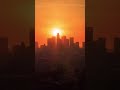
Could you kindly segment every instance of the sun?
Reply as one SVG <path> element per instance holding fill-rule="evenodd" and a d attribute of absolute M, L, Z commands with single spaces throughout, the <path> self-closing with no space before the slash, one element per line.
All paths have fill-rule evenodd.
<path fill-rule="evenodd" d="M 62 29 L 58 28 L 53 28 L 52 30 L 52 34 L 53 36 L 57 36 L 57 33 L 59 33 L 59 35 L 62 35 Z"/>

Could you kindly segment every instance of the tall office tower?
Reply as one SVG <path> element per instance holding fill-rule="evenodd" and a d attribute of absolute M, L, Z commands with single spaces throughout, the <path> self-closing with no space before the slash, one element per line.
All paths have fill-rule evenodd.
<path fill-rule="evenodd" d="M 50 48 L 52 45 L 51 38 L 48 38 L 47 41 L 47 46 Z"/>
<path fill-rule="evenodd" d="M 27 49 L 28 53 L 28 55 L 27 53 L 28 57 L 27 55 L 28 59 L 26 59 L 30 61 L 25 63 L 28 65 L 27 66 L 28 71 L 27 69 L 26 71 L 30 72 L 34 72 L 35 68 L 34 64 L 35 66 L 35 29 L 31 29 L 29 33 L 29 45 L 30 47 L 28 51 Z"/>
<path fill-rule="evenodd" d="M 116 52 L 120 52 L 120 38 L 119 37 L 115 37 L 117 38 L 114 38 L 114 51 Z"/>
<path fill-rule="evenodd" d="M 56 46 L 56 37 L 54 35 L 52 38 L 52 45 L 54 49 Z"/>
<path fill-rule="evenodd" d="M 66 47 L 66 36 L 62 36 L 62 40 L 61 38 L 62 42 L 62 46 L 65 47 Z"/>
<path fill-rule="evenodd" d="M 0 38 L 0 54 L 4 54 L 8 52 L 8 38 Z"/>
<path fill-rule="evenodd" d="M 66 39 L 65 41 L 65 45 L 68 49 L 70 45 L 69 44 L 69 39 Z"/>
<path fill-rule="evenodd" d="M 70 47 L 74 47 L 74 38 L 72 37 L 70 37 Z"/>
<path fill-rule="evenodd" d="M 100 51 L 105 51 L 106 49 L 106 39 L 104 38 L 98 38 L 98 40 L 96 42 L 96 50 L 100 49 L 98 50 Z"/>
<path fill-rule="evenodd" d="M 89 53 L 87 54 L 92 53 L 90 52 L 94 49 L 94 45 L 93 34 L 93 28 L 91 27 L 86 27 L 86 32 L 85 37 L 86 35 L 85 40 L 85 45 L 86 53 Z"/>
<path fill-rule="evenodd" d="M 76 42 L 75 44 L 75 48 L 79 48 L 79 42 Z"/>
<path fill-rule="evenodd" d="M 57 39 L 60 39 L 60 36 L 58 32 L 57 35 Z"/>
<path fill-rule="evenodd" d="M 93 42 L 93 28 L 91 27 L 86 27 L 86 40 L 84 41 L 89 42 Z"/>
<path fill-rule="evenodd" d="M 50 38 L 48 38 L 47 42 L 47 46 L 50 48 L 55 48 L 56 44 L 56 38 L 54 37 Z"/>
<path fill-rule="evenodd" d="M 33 29 L 31 29 L 29 35 L 29 43 L 30 47 L 35 47 L 35 30 Z"/>
<path fill-rule="evenodd" d="M 61 46 L 61 41 L 59 33 L 57 33 L 57 48 L 60 48 Z"/>

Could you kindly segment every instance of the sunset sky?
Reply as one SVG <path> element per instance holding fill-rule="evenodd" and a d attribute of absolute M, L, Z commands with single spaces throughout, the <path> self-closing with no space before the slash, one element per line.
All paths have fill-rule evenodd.
<path fill-rule="evenodd" d="M 60 29 L 63 32 L 62 35 L 66 35 L 69 39 L 69 37 L 74 37 L 75 39 L 75 41 L 79 41 L 81 45 L 81 42 L 84 42 L 85 32 L 84 28 L 85 26 L 85 0 L 35 0 L 35 36 L 37 43 L 38 41 L 40 45 L 45 43 L 46 45 L 47 38 L 53 36 L 53 29 L 56 28 Z"/>

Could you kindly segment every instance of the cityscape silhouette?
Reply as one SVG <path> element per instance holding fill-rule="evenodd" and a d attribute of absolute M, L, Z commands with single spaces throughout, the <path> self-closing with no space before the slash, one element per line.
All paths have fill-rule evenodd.
<path fill-rule="evenodd" d="M 106 80 L 101 84 L 107 85 L 105 84 L 109 82 L 107 80 L 115 79 L 119 79 L 119 73 L 118 73 L 120 61 L 119 62 L 120 56 L 119 58 L 120 52 L 120 38 L 116 37 L 114 40 L 114 47 L 113 51 L 108 51 L 106 47 L 106 39 L 104 38 L 100 38 L 96 40 L 93 39 L 94 31 L 93 32 L 93 27 L 86 27 L 86 40 L 87 41 L 83 42 L 83 47 L 79 47 L 79 42 L 74 42 L 74 37 L 70 37 L 69 39 L 65 36 L 60 37 L 59 32 L 57 35 L 47 39 L 47 45 L 43 45 L 39 46 L 37 42 L 35 42 L 34 35 L 34 30 L 31 30 L 29 34 L 29 46 L 26 46 L 24 42 L 22 42 L 12 47 L 11 51 L 8 47 L 8 40 L 10 40 L 6 37 L 1 37 L 0 40 L 0 78 L 2 78 L 6 81 L 8 80 L 10 83 L 9 79 L 14 81 L 14 80 L 18 79 L 17 83 L 20 82 L 20 79 L 28 83 L 28 86 L 32 84 L 33 85 L 28 88 L 39 89 L 51 89 L 49 88 L 56 89 L 66 89 L 73 90 L 73 89 L 77 90 L 81 89 L 84 90 L 90 87 L 94 83 L 97 87 L 97 82 L 96 84 L 94 80 Z M 9 84 L 10 87 L 13 83 Z M 118 76 L 115 76 L 117 72 Z M 105 86 L 101 86 L 102 89 Z"/>

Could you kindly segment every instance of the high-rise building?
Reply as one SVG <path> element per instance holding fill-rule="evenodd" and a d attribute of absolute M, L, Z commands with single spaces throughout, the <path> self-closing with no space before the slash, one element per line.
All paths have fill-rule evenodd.
<path fill-rule="evenodd" d="M 47 46 L 50 48 L 55 48 L 56 46 L 56 38 L 54 37 L 50 38 L 48 38 L 47 42 Z"/>
<path fill-rule="evenodd" d="M 29 43 L 30 47 L 35 47 L 35 30 L 33 29 L 31 29 L 29 35 Z"/>
<path fill-rule="evenodd" d="M 0 38 L 0 53 L 2 54 L 3 52 L 3 54 L 8 52 L 8 38 Z"/>
<path fill-rule="evenodd" d="M 62 40 L 61 38 L 62 42 L 62 46 L 65 47 L 66 47 L 66 36 L 62 36 Z"/>
<path fill-rule="evenodd" d="M 91 27 L 86 27 L 86 40 L 84 41 L 89 42 L 93 42 L 93 28 Z"/>
<path fill-rule="evenodd" d="M 70 37 L 70 47 L 74 47 L 74 38 L 72 37 Z"/>
<path fill-rule="evenodd" d="M 50 48 L 52 45 L 51 38 L 48 38 L 47 41 L 47 46 Z"/>
<path fill-rule="evenodd" d="M 86 32 L 85 37 L 86 35 L 85 40 L 85 45 L 86 53 L 88 53 L 88 54 L 94 49 L 94 45 L 93 34 L 93 28 L 91 27 L 86 27 Z"/>
<path fill-rule="evenodd" d="M 57 39 L 60 39 L 60 36 L 58 32 L 57 35 Z"/>
<path fill-rule="evenodd" d="M 56 46 L 56 37 L 54 35 L 52 38 L 52 45 L 54 49 Z"/>
<path fill-rule="evenodd" d="M 115 37 L 117 38 L 114 38 L 114 51 L 116 52 L 120 52 L 120 38 L 119 37 Z"/>
<path fill-rule="evenodd" d="M 96 40 L 96 45 L 95 46 L 97 51 L 99 48 L 99 51 L 105 51 L 106 49 L 106 39 L 104 38 L 98 38 L 97 42 Z"/>
<path fill-rule="evenodd" d="M 65 41 L 65 45 L 68 49 L 69 45 L 69 39 L 66 39 Z"/>
<path fill-rule="evenodd" d="M 27 52 L 28 54 L 26 55 L 30 55 L 29 56 L 27 60 L 29 60 L 29 64 L 26 60 L 26 63 L 28 70 L 25 71 L 30 72 L 34 72 L 35 68 L 34 66 L 35 64 L 35 29 L 31 29 L 29 33 L 29 47 L 27 51 L 29 52 Z"/>
<path fill-rule="evenodd" d="M 74 44 L 75 48 L 79 48 L 79 42 L 77 42 Z"/>
<path fill-rule="evenodd" d="M 57 34 L 57 48 L 60 48 L 62 45 L 62 39 L 61 41 L 60 36 L 58 32 Z"/>

